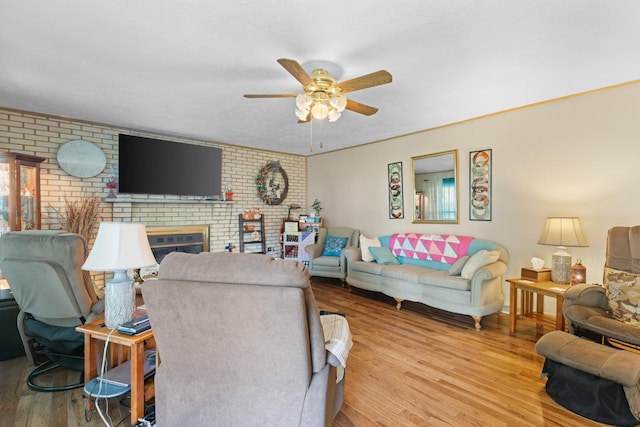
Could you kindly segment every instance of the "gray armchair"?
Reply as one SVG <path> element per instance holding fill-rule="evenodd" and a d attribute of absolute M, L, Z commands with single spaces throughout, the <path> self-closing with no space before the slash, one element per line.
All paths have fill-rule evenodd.
<path fill-rule="evenodd" d="M 8 281 L 20 310 L 18 314 L 17 325 L 28 359 L 37 367 L 29 376 L 27 382 L 31 388 L 43 391 L 56 391 L 82 386 L 84 382 L 56 387 L 41 386 L 36 383 L 36 377 L 60 366 L 81 371 L 84 367 L 84 334 L 75 331 L 75 327 L 93 321 L 97 315 L 104 311 L 104 301 L 98 298 L 89 274 L 80 269 L 88 254 L 87 243 L 82 235 L 58 231 L 35 230 L 5 233 L 0 238 L 0 268 Z"/>
<path fill-rule="evenodd" d="M 567 290 L 564 297 L 563 312 L 569 326 L 569 330 L 572 334 L 585 335 L 593 338 L 598 337 L 613 338 L 636 345 L 640 345 L 640 328 L 628 324 L 613 318 L 608 304 L 608 300 L 603 285 L 581 284 L 572 287 Z M 608 232 L 605 267 L 636 274 L 640 272 L 640 226 L 624 227 L 612 227 Z"/>
<path fill-rule="evenodd" d="M 344 250 L 337 256 L 323 256 L 327 236 L 346 237 L 347 240 L 345 248 L 353 247 L 358 248 L 359 244 L 360 231 L 349 227 L 333 227 L 329 228 L 320 228 L 316 244 L 308 245 L 306 248 L 309 258 L 309 275 L 314 276 L 336 278 L 341 279 L 343 286 L 347 275 L 347 261 Z"/>
<path fill-rule="evenodd" d="M 276 260 L 269 256 L 256 254 L 203 252 L 199 254 L 173 253 L 164 258 L 160 266 L 159 279 L 144 282 L 142 292 L 152 326 L 161 362 L 155 376 L 156 416 L 159 425 L 329 426 L 341 407 L 344 381 L 336 382 L 337 359 L 328 356 L 322 325 L 306 269 L 303 264 L 290 260 Z"/>

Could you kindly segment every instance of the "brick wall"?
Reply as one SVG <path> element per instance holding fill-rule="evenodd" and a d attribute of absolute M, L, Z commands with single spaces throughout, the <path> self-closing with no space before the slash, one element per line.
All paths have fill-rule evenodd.
<path fill-rule="evenodd" d="M 229 145 L 213 142 L 171 137 L 92 123 L 0 108 L 0 151 L 20 152 L 47 158 L 41 168 L 42 229 L 58 229 L 60 225 L 55 210 L 63 207 L 65 196 L 72 200 L 85 192 L 105 198 L 109 190 L 105 187 L 112 165 L 117 173 L 118 153 L 118 134 L 123 133 L 185 143 L 216 146 L 222 149 L 222 185 L 231 185 L 234 193 L 234 203 L 144 203 L 145 198 L 157 196 L 127 195 L 122 197 L 140 199 L 140 203 L 101 203 L 103 221 L 127 221 L 142 222 L 149 226 L 208 224 L 210 228 L 210 251 L 223 251 L 226 244 L 231 243 L 238 246 L 238 214 L 246 209 L 259 207 L 265 216 L 267 247 L 277 247 L 280 219 L 286 216 L 289 204 L 306 205 L 306 161 L 304 157 Z M 59 147 L 66 142 L 74 139 L 83 139 L 97 144 L 104 152 L 107 158 L 107 168 L 96 177 L 82 179 L 70 176 L 57 165 L 56 156 Z M 289 192 L 284 204 L 277 206 L 264 206 L 256 193 L 255 178 L 260 168 L 268 162 L 278 159 L 289 177 Z"/>

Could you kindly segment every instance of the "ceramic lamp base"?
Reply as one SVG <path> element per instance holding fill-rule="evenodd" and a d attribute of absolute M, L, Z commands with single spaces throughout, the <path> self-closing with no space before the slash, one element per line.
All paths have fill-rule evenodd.
<path fill-rule="evenodd" d="M 106 283 L 105 296 L 105 326 L 110 329 L 115 329 L 123 323 L 133 320 L 136 308 L 134 281 L 128 277 L 123 269 L 122 271 L 116 271 L 112 280 Z"/>
<path fill-rule="evenodd" d="M 571 255 L 566 252 L 566 248 L 560 246 L 557 251 L 552 255 L 552 264 L 551 279 L 554 283 L 565 284 L 570 283 L 571 259 L 572 261 Z"/>

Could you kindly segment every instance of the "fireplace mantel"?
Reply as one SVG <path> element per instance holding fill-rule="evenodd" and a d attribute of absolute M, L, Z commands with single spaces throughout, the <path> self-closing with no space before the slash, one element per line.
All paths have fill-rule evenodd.
<path fill-rule="evenodd" d="M 170 203 L 179 204 L 179 203 L 186 204 L 233 204 L 233 201 L 208 200 L 206 199 L 176 199 L 148 198 L 150 199 L 142 198 L 105 198 L 104 201 L 108 203 Z"/>

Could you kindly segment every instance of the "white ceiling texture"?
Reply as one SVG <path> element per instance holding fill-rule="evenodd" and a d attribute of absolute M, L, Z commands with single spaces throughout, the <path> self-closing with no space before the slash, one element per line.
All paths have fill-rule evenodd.
<path fill-rule="evenodd" d="M 349 99 L 379 108 L 378 114 L 366 116 L 347 110 L 336 123 L 313 122 L 314 154 L 402 135 L 542 101 L 640 79 L 640 2 L 632 0 L 328 0 L 322 2 L 294 0 L 0 0 L 0 106 L 171 135 L 306 155 L 312 138 L 309 124 L 297 124 L 294 98 L 246 99 L 244 93 L 299 93 L 302 85 L 275 61 L 279 58 L 295 59 L 310 73 L 307 63 L 327 62 L 339 82 L 384 69 L 393 75 L 392 83 L 349 93 Z"/>

